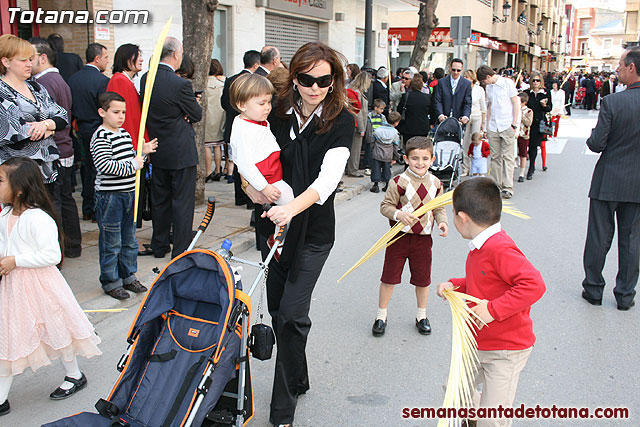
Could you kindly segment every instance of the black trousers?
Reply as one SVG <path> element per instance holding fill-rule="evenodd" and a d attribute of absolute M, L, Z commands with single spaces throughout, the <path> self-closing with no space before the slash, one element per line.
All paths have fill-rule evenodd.
<path fill-rule="evenodd" d="M 268 306 L 276 336 L 277 350 L 271 403 L 270 420 L 273 424 L 287 424 L 293 422 L 298 395 L 306 392 L 309 388 L 309 384 L 306 355 L 306 344 L 311 325 L 311 321 L 308 315 L 313 291 L 333 244 L 319 244 L 305 243 L 296 261 L 299 270 L 295 281 L 291 281 L 287 270 L 274 260 L 269 265 L 269 274 L 267 280 L 267 294 Z M 265 245 L 261 245 L 263 257 L 269 252 Z"/>
<path fill-rule="evenodd" d="M 590 110 L 595 109 L 596 107 L 596 94 L 594 93 L 587 93 L 585 96 L 585 101 L 584 99 L 585 105 L 585 109 Z"/>
<path fill-rule="evenodd" d="M 95 182 L 96 175 L 96 171 L 90 151 L 90 146 L 91 136 L 85 136 L 80 137 L 82 144 L 83 152 L 81 168 L 82 192 L 81 194 L 83 199 L 82 210 L 83 214 L 95 219 L 94 206 Z"/>
<path fill-rule="evenodd" d="M 172 258 L 179 255 L 187 249 L 192 238 L 192 231 L 195 203 L 196 165 L 182 169 L 164 169 L 153 165 L 153 175 L 151 188 L 152 202 L 152 216 L 153 230 L 150 248 L 156 253 L 167 253 L 170 247 L 169 236 L 170 229 L 173 223 L 173 249 L 171 253 Z"/>
<path fill-rule="evenodd" d="M 234 189 L 235 205 L 238 206 L 250 204 L 253 204 L 250 199 L 246 195 L 242 189 L 241 184 L 241 178 L 237 167 L 234 168 L 232 175 L 234 180 L 233 185 L 234 185 Z"/>
<path fill-rule="evenodd" d="M 626 307 L 630 305 L 636 293 L 635 289 L 639 275 L 640 253 L 640 203 L 604 201 L 591 198 L 590 202 L 588 227 L 583 260 L 585 275 L 583 286 L 589 297 L 596 299 L 601 299 L 604 291 L 605 281 L 602 272 L 607 254 L 611 246 L 614 234 L 616 220 L 618 229 L 618 270 L 614 292 L 618 305 Z"/>
<path fill-rule="evenodd" d="M 58 166 L 58 176 L 56 181 L 46 186 L 53 203 L 57 215 L 61 222 L 62 230 L 64 237 L 64 256 L 79 257 L 82 251 L 81 244 L 82 239 L 77 206 L 72 193 L 72 186 L 71 179 L 73 167 L 66 167 Z"/>
<path fill-rule="evenodd" d="M 530 136 L 529 144 L 528 148 L 529 162 L 528 174 L 533 174 L 535 171 L 535 163 L 536 161 L 538 148 L 541 144 L 542 140 L 545 137 L 539 131 L 537 132 L 531 131 Z M 533 129 L 535 123 L 531 125 Z"/>
<path fill-rule="evenodd" d="M 565 108 L 568 116 L 572 115 L 571 114 L 571 105 L 573 101 L 573 94 L 568 92 L 566 92 L 565 95 Z"/>

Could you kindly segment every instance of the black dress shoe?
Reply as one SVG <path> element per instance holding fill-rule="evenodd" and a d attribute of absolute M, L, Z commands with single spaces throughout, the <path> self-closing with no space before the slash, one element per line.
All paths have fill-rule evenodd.
<path fill-rule="evenodd" d="M 527 181 L 528 180 L 532 180 L 533 176 L 533 172 L 528 172 L 526 176 Z"/>
<path fill-rule="evenodd" d="M 0 416 L 8 414 L 10 411 L 10 405 L 8 399 L 6 401 L 0 405 Z"/>
<path fill-rule="evenodd" d="M 122 288 L 117 288 L 107 292 L 106 291 L 107 295 L 108 295 L 115 299 L 122 300 L 130 298 L 130 294 Z"/>
<path fill-rule="evenodd" d="M 153 254 L 154 257 L 157 258 L 164 258 L 166 254 L 166 252 L 164 252 L 154 251 Z"/>
<path fill-rule="evenodd" d="M 546 172 L 548 169 L 548 167 L 547 166 L 543 166 L 542 170 Z"/>
<path fill-rule="evenodd" d="M 365 176 L 362 174 L 347 174 L 347 176 L 357 178 L 361 178 Z"/>
<path fill-rule="evenodd" d="M 588 296 L 585 290 L 583 290 L 581 295 L 583 299 L 584 299 L 592 305 L 597 306 L 601 306 L 602 304 L 602 299 L 598 299 L 592 298 Z"/>
<path fill-rule="evenodd" d="M 428 319 L 427 318 L 419 320 L 416 320 L 416 326 L 420 334 L 424 335 L 428 335 L 431 334 L 431 327 Z"/>
<path fill-rule="evenodd" d="M 370 189 L 371 192 L 375 193 L 379 193 L 380 191 L 379 187 L 377 183 L 374 183 L 372 187 Z"/>
<path fill-rule="evenodd" d="M 83 373 L 80 379 L 76 379 L 65 376 L 64 380 L 73 384 L 73 385 L 70 389 L 66 390 L 59 387 L 49 395 L 52 400 L 60 400 L 65 399 L 71 396 L 83 388 L 87 386 L 87 381 L 86 377 Z"/>
<path fill-rule="evenodd" d="M 517 182 L 521 183 L 525 181 L 524 176 L 519 176 Z"/>
<path fill-rule="evenodd" d="M 387 190 L 388 184 L 386 183 L 384 184 L 383 185 L 383 186 L 381 190 L 382 192 L 386 192 Z"/>
<path fill-rule="evenodd" d="M 631 309 L 631 308 L 635 306 L 635 301 L 633 301 L 627 306 L 617 305 L 617 309 L 621 311 L 627 311 Z"/>
<path fill-rule="evenodd" d="M 387 322 L 381 319 L 376 319 L 374 322 L 372 329 L 372 335 L 378 337 L 384 335 L 386 328 Z"/>
<path fill-rule="evenodd" d="M 136 293 L 140 293 L 145 292 L 149 289 L 140 283 L 142 282 L 136 280 L 130 284 L 126 284 L 122 287 L 127 290 Z"/>
<path fill-rule="evenodd" d="M 138 256 L 147 256 L 154 255 L 154 251 L 153 250 L 149 248 L 144 248 L 146 249 L 142 251 L 138 251 Z"/>

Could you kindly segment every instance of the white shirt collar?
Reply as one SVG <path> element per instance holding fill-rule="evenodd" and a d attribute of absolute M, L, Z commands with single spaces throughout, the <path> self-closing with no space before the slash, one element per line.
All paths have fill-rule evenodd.
<path fill-rule="evenodd" d="M 425 177 L 429 173 L 428 171 L 423 175 L 421 176 L 412 171 L 410 168 L 407 168 L 406 171 L 412 175 L 421 179 Z"/>
<path fill-rule="evenodd" d="M 287 112 L 287 114 L 295 114 L 297 120 L 300 128 L 301 120 L 302 122 L 300 115 L 291 107 Z M 314 111 L 312 115 L 315 115 L 321 119 L 321 115 L 323 106 L 321 103 Z M 310 116 L 309 118 L 299 130 L 299 133 L 302 133 L 307 126 L 312 120 Z M 291 140 L 295 139 L 295 133 L 292 126 L 290 133 Z"/>
<path fill-rule="evenodd" d="M 270 70 L 269 70 L 263 66 L 261 65 L 258 67 L 261 68 L 268 74 L 270 74 Z"/>
<path fill-rule="evenodd" d="M 50 67 L 33 76 L 36 80 L 43 76 L 44 75 L 50 72 L 55 72 L 59 73 L 59 70 L 55 67 Z"/>
<path fill-rule="evenodd" d="M 89 66 L 94 68 L 100 72 L 101 72 L 98 67 L 92 64 L 88 64 L 90 63 L 86 64 L 86 66 Z"/>
<path fill-rule="evenodd" d="M 243 71 L 247 71 L 248 73 L 252 74 L 254 73 L 250 70 L 246 68 L 244 68 Z"/>
<path fill-rule="evenodd" d="M 166 66 L 168 67 L 174 72 L 176 71 L 174 67 L 167 63 L 163 62 L 159 62 L 159 66 L 161 64 Z"/>
<path fill-rule="evenodd" d="M 387 84 L 381 80 L 380 79 L 376 79 L 384 86 L 382 87 L 387 88 Z"/>
<path fill-rule="evenodd" d="M 450 74 L 449 78 L 450 77 L 452 84 L 455 80 L 455 82 L 459 82 L 460 78 L 460 77 L 459 75 L 458 79 L 454 79 Z"/>
<path fill-rule="evenodd" d="M 489 238 L 498 233 L 502 230 L 500 222 L 492 225 L 488 227 L 482 231 L 472 239 L 469 243 L 469 247 L 471 251 L 475 250 L 479 250 L 486 242 Z"/>

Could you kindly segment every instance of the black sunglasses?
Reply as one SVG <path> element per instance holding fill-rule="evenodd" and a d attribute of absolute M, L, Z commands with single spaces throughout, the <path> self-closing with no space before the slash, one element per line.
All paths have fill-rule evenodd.
<path fill-rule="evenodd" d="M 458 69 L 452 68 L 451 71 L 454 72 L 461 72 L 462 70 L 463 69 Z"/>
<path fill-rule="evenodd" d="M 407 77 L 402 77 L 404 81 L 405 80 L 411 80 L 411 78 Z"/>
<path fill-rule="evenodd" d="M 317 77 L 314 77 L 308 74 L 304 73 L 297 73 L 296 77 L 300 85 L 304 87 L 311 87 L 315 84 L 317 84 L 319 88 L 324 88 L 328 87 L 332 84 L 333 80 L 333 75 L 329 74 Z"/>
<path fill-rule="evenodd" d="M 532 82 L 541 82 L 541 80 L 539 79 L 533 79 Z"/>

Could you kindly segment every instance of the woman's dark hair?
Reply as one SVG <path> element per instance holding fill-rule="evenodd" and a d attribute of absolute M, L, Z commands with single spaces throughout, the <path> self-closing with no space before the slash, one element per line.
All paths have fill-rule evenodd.
<path fill-rule="evenodd" d="M 353 63 L 351 63 L 346 66 L 349 72 L 351 77 L 349 78 L 353 79 L 361 72 L 360 68 L 357 64 Z"/>
<path fill-rule="evenodd" d="M 422 77 L 423 82 L 425 83 L 429 81 L 429 76 L 427 72 L 425 71 L 420 71 L 419 73 Z"/>
<path fill-rule="evenodd" d="M 413 76 L 409 86 L 412 91 L 421 91 L 422 88 L 424 83 L 421 74 L 417 73 Z"/>
<path fill-rule="evenodd" d="M 434 71 L 433 77 L 438 80 L 444 77 L 445 76 L 445 72 L 443 68 L 441 67 L 437 67 Z"/>
<path fill-rule="evenodd" d="M 321 42 L 309 42 L 300 47 L 291 60 L 289 68 L 289 81 L 282 92 L 278 93 L 278 100 L 277 111 L 283 118 L 291 107 L 301 116 L 303 116 L 300 105 L 301 97 L 298 91 L 293 88 L 293 80 L 297 74 L 308 72 L 320 61 L 325 61 L 329 63 L 333 78 L 332 89 L 327 94 L 322 103 L 321 123 L 316 133 L 321 134 L 328 132 L 333 125 L 335 119 L 348 104 L 345 86 L 345 75 L 344 68 L 347 60 L 343 55 Z"/>
<path fill-rule="evenodd" d="M 193 62 L 190 57 L 186 54 L 184 54 L 182 60 L 181 64 L 178 70 L 175 72 L 182 77 L 191 80 L 195 72 L 195 67 Z"/>
<path fill-rule="evenodd" d="M 119 72 L 132 71 L 131 64 L 135 64 L 138 59 L 140 55 L 140 50 L 138 45 L 128 43 L 120 46 L 116 51 L 114 57 L 112 71 L 114 74 Z"/>
<path fill-rule="evenodd" d="M 61 253 L 63 255 L 63 238 L 59 220 L 54 210 L 53 206 L 43 182 L 41 172 L 37 164 L 34 160 L 24 157 L 12 157 L 3 163 L 14 198 L 11 205 L 15 202 L 25 208 L 39 208 L 48 214 L 55 222 L 59 230 L 58 237 Z"/>
<path fill-rule="evenodd" d="M 223 67 L 222 66 L 219 60 L 215 59 L 211 59 L 209 71 L 208 75 L 211 76 L 217 76 L 224 75 Z"/>

